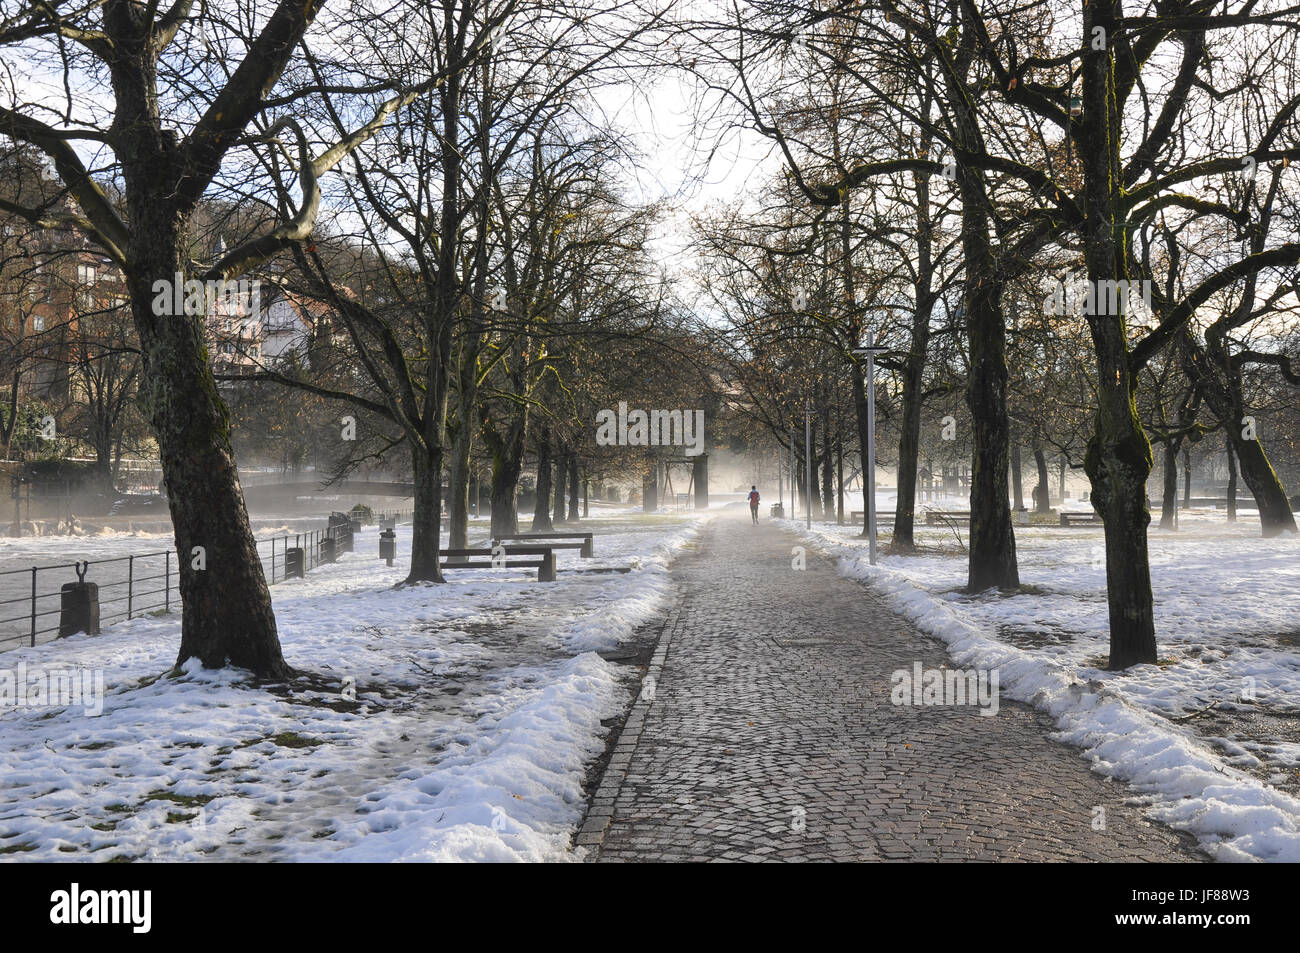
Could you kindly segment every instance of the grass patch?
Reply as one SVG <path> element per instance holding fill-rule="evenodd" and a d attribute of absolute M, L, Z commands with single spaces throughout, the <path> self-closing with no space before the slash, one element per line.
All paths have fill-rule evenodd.
<path fill-rule="evenodd" d="M 169 812 L 166 817 L 166 823 L 173 824 L 182 823 L 186 823 L 194 819 L 199 816 L 197 813 L 191 814 Z"/>
<path fill-rule="evenodd" d="M 80 747 L 81 750 L 94 751 L 115 746 L 110 742 L 93 742 L 83 745 L 73 747 Z"/>
<path fill-rule="evenodd" d="M 118 821 L 105 821 L 90 825 L 90 829 L 93 830 L 103 832 L 110 832 L 115 831 L 118 825 Z"/>
<path fill-rule="evenodd" d="M 30 852 L 37 849 L 36 844 L 24 843 L 0 847 L 0 855 Z"/>
<path fill-rule="evenodd" d="M 156 801 L 169 801 L 183 807 L 200 807 L 215 799 L 215 795 L 184 795 L 160 789 L 149 794 L 144 798 L 142 802 Z"/>
<path fill-rule="evenodd" d="M 302 736 L 292 731 L 286 731 L 264 738 L 251 740 L 244 743 L 239 747 L 249 747 L 269 741 L 281 747 L 296 749 L 309 748 L 325 744 L 322 740 Z"/>

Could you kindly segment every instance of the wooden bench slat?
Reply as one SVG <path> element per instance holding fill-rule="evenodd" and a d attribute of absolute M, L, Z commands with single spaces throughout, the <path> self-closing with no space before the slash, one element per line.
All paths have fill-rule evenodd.
<path fill-rule="evenodd" d="M 507 557 L 516 556 L 537 556 L 541 559 L 531 560 L 507 559 L 502 563 L 467 561 L 471 557 L 491 557 L 498 554 L 495 549 L 482 547 L 440 550 L 439 564 L 442 569 L 470 568 L 474 569 L 489 568 L 537 568 L 539 582 L 555 582 L 556 563 L 552 546 L 531 546 L 503 545 L 499 547 Z M 453 558 L 467 560 L 453 562 Z"/>
<path fill-rule="evenodd" d="M 594 534 L 590 533 L 520 533 L 505 536 L 493 537 L 494 543 L 509 540 L 581 540 L 581 542 L 569 543 L 552 543 L 551 545 L 561 548 L 581 548 L 580 557 L 585 558 L 591 558 L 594 554 Z"/>

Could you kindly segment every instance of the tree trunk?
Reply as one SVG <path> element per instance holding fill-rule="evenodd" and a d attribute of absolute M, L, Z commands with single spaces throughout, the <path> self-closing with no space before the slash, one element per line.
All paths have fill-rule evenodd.
<path fill-rule="evenodd" d="M 457 407 L 457 427 L 451 443 L 448 489 L 450 498 L 448 503 L 449 529 L 449 548 L 456 549 L 468 547 L 469 495 L 471 477 L 470 464 L 472 437 L 472 408 Z"/>
<path fill-rule="evenodd" d="M 1163 491 L 1160 529 L 1175 530 L 1178 489 L 1178 479 L 1177 459 L 1180 441 L 1170 439 L 1164 444 L 1163 479 Z"/>
<path fill-rule="evenodd" d="M 1023 498 L 1023 486 L 1021 449 L 1018 443 L 1012 443 L 1011 450 L 1011 469 L 1010 473 L 1013 492 L 1013 507 L 1017 512 L 1025 510 Z"/>
<path fill-rule="evenodd" d="M 1033 495 L 1035 502 L 1035 511 L 1040 514 L 1050 514 L 1051 510 L 1048 480 L 1049 480 L 1048 469 L 1044 452 L 1039 448 L 1035 448 L 1033 452 L 1037 470 L 1038 482 Z"/>
<path fill-rule="evenodd" d="M 443 455 L 441 449 L 430 449 L 415 442 L 412 446 L 412 457 L 414 476 L 414 507 L 412 523 L 412 548 L 411 561 L 406 583 L 444 581 L 439 566 L 442 496 L 441 482 Z"/>
<path fill-rule="evenodd" d="M 1237 518 L 1237 506 L 1236 502 L 1237 488 L 1237 469 L 1234 449 L 1230 434 L 1225 441 L 1225 447 L 1227 455 L 1228 476 L 1227 493 L 1227 522 L 1235 522 Z"/>
<path fill-rule="evenodd" d="M 1252 492 L 1259 510 L 1262 534 L 1266 537 L 1275 536 L 1285 532 L 1297 533 L 1297 524 L 1284 488 L 1272 467 L 1258 439 L 1248 440 L 1242 438 L 1241 429 L 1230 420 L 1228 426 L 1228 433 L 1238 461 L 1242 478 Z"/>
<path fill-rule="evenodd" d="M 558 444 L 554 459 L 554 493 L 553 522 L 558 524 L 565 521 L 565 498 L 567 471 L 567 451 L 563 444 Z"/>
<path fill-rule="evenodd" d="M 1007 482 L 1009 430 L 1006 403 L 1005 333 L 1000 303 L 1001 285 L 986 274 L 982 286 L 969 279 L 967 284 L 971 369 L 966 395 L 971 414 L 973 441 L 970 500 L 971 520 L 967 591 L 978 592 L 989 588 L 1016 589 L 1020 586 Z"/>
<path fill-rule="evenodd" d="M 831 434 L 829 424 L 829 411 L 827 411 L 823 429 L 824 441 L 821 472 L 822 482 L 822 496 L 824 519 L 830 520 L 831 514 L 835 512 L 834 479 L 833 467 L 834 463 L 834 440 Z"/>
<path fill-rule="evenodd" d="M 1226 434 L 1235 454 L 1242 478 L 1254 496 L 1259 510 L 1262 534 L 1267 537 L 1297 530 L 1294 514 L 1280 480 L 1272 467 L 1258 438 L 1247 440 L 1244 436 L 1246 411 L 1239 372 L 1234 375 L 1225 345 L 1216 336 L 1208 344 L 1204 353 L 1188 340 L 1189 359 L 1184 362 L 1185 371 L 1196 383 L 1199 392 L 1214 412 L 1226 421 Z M 1218 376 L 1210 370 L 1211 365 L 1218 368 Z"/>
<path fill-rule="evenodd" d="M 844 525 L 844 482 L 843 459 L 843 438 L 842 433 L 837 435 L 836 446 L 836 501 L 837 525 Z"/>
<path fill-rule="evenodd" d="M 550 436 L 548 428 L 543 427 L 538 436 L 538 454 L 535 511 L 531 526 L 531 532 L 549 532 L 553 530 L 551 515 L 551 503 L 552 481 Z M 494 507 L 494 525 L 496 516 Z"/>
<path fill-rule="evenodd" d="M 812 485 L 807 488 L 810 509 L 814 521 L 823 519 L 823 511 L 821 495 L 818 488 L 819 472 L 819 458 L 817 452 L 818 429 L 817 422 L 813 420 L 808 431 L 809 438 L 806 442 L 808 450 L 811 454 L 811 467 L 805 462 L 805 479 L 811 478 Z"/>
<path fill-rule="evenodd" d="M 851 372 L 852 390 L 858 434 L 860 458 L 862 462 L 863 527 L 860 536 L 866 538 L 868 533 L 869 483 L 867 469 L 871 464 L 868 455 L 868 419 L 869 411 L 866 394 L 865 377 L 861 363 L 854 362 Z M 798 484 L 797 475 L 792 475 L 792 510 Z M 855 335 L 854 342 L 858 340 Z"/>
<path fill-rule="evenodd" d="M 657 511 L 659 505 L 658 498 L 658 472 L 657 463 L 651 459 L 646 461 L 646 470 L 643 475 L 642 486 L 642 511 L 652 513 Z"/>
<path fill-rule="evenodd" d="M 491 531 L 493 538 L 497 538 L 518 533 L 517 493 L 518 479 L 521 467 L 517 459 L 513 462 L 494 457 L 490 489 Z"/>
<path fill-rule="evenodd" d="M 267 583 L 249 522 L 229 437 L 229 413 L 218 392 L 207 358 L 201 316 L 154 314 L 154 281 L 172 285 L 176 273 L 188 273 L 188 248 L 171 198 L 161 189 L 167 177 L 158 174 L 172 162 L 159 137 L 150 142 L 140 141 L 124 167 L 131 228 L 128 256 L 133 266 L 128 282 L 133 317 L 139 335 L 143 372 L 139 400 L 155 431 L 177 548 L 182 615 L 182 637 L 176 665 L 197 657 L 204 667 L 239 666 L 264 677 L 284 678 L 292 674 L 282 656 Z M 149 130 L 137 129 L 131 135 L 148 140 Z M 119 117 L 132 112 L 119 102 Z"/>
<path fill-rule="evenodd" d="M 1184 490 L 1182 502 L 1182 507 L 1185 511 L 1190 508 L 1192 472 L 1190 456 L 1190 445 L 1183 447 L 1183 453 L 1184 467 L 1183 471 L 1184 477 Z"/>
<path fill-rule="evenodd" d="M 1087 316 L 1097 364 L 1097 413 L 1084 464 L 1092 485 L 1092 501 L 1105 523 L 1111 669 L 1122 669 L 1137 663 L 1155 663 L 1157 655 L 1147 541 L 1148 511 L 1144 492 L 1152 464 L 1151 448 L 1141 426 L 1134 397 L 1136 382 L 1130 371 L 1122 296 L 1113 313 Z M 1083 172 L 1086 221 L 1083 235 L 1088 278 L 1098 290 L 1103 282 L 1127 280 L 1126 226 L 1122 204 L 1122 177 L 1112 44 L 1105 49 L 1084 48 L 1082 71 L 1083 114 L 1080 156 Z M 1084 36 L 1099 26 L 1107 37 L 1117 37 L 1118 0 L 1084 1 Z"/>
<path fill-rule="evenodd" d="M 580 521 L 579 504 L 579 464 L 576 451 L 570 450 L 568 457 L 568 482 L 569 490 L 568 521 L 573 522 Z"/>

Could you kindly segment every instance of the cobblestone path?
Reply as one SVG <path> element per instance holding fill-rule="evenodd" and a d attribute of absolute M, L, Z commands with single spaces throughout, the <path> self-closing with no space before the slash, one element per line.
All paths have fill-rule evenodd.
<path fill-rule="evenodd" d="M 734 518 L 729 512 L 704 529 L 698 550 L 680 557 L 674 570 L 682 600 L 660 642 L 661 663 L 652 700 L 638 700 L 578 840 L 598 861 L 669 860 L 978 860 L 1205 861 L 1190 837 L 1144 820 L 1126 787 L 1091 772 L 1075 750 L 1050 740 L 1051 720 L 1031 708 L 1003 699 L 995 716 L 981 716 L 977 706 L 901 706 L 890 703 L 891 673 L 919 662 L 928 670 L 947 661 L 943 646 L 890 611 L 867 587 L 839 576 L 830 562 L 809 551 L 805 572 L 790 568 L 796 537 L 768 523 L 752 526 L 746 513 Z M 1105 808 L 1105 830 L 1094 829 L 1095 807 Z"/>

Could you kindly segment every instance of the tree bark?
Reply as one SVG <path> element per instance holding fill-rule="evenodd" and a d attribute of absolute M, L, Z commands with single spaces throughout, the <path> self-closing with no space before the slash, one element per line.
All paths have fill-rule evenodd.
<path fill-rule="evenodd" d="M 1147 539 L 1148 513 L 1144 488 L 1152 466 L 1151 449 L 1138 417 L 1121 298 L 1113 314 L 1088 315 L 1097 364 L 1097 413 L 1084 464 L 1092 485 L 1092 501 L 1105 523 L 1111 669 L 1157 661 Z M 1120 129 L 1113 74 L 1119 0 L 1083 0 L 1084 36 L 1099 26 L 1112 41 L 1105 49 L 1084 48 L 1082 71 L 1083 112 L 1080 160 L 1083 168 L 1085 209 L 1084 243 L 1087 272 L 1095 290 L 1103 283 L 1128 279 L 1119 141 Z"/>
<path fill-rule="evenodd" d="M 830 514 L 835 511 L 833 481 L 833 450 L 834 442 L 831 434 L 829 401 L 823 405 L 822 423 L 823 441 L 823 448 L 821 472 L 822 488 L 822 501 L 824 518 L 830 520 Z"/>
<path fill-rule="evenodd" d="M 1240 468 L 1242 478 L 1252 492 L 1259 510 L 1262 534 L 1266 537 L 1276 536 L 1286 532 L 1297 533 L 1297 526 L 1292 508 L 1280 480 L 1271 465 L 1258 439 L 1248 440 L 1242 438 L 1240 428 L 1229 421 L 1228 431 Z"/>
<path fill-rule="evenodd" d="M 842 433 L 837 435 L 836 444 L 836 517 L 837 525 L 844 525 L 844 482 L 843 459 L 843 438 Z"/>
<path fill-rule="evenodd" d="M 1035 511 L 1040 514 L 1047 514 L 1051 512 L 1048 468 L 1044 453 L 1041 448 L 1035 448 L 1033 452 L 1037 470 L 1038 482 L 1034 492 Z"/>
<path fill-rule="evenodd" d="M 1237 469 L 1233 445 L 1230 435 L 1225 441 L 1225 447 L 1227 455 L 1228 474 L 1227 495 L 1227 522 L 1235 522 L 1237 518 L 1237 505 L 1236 501 L 1237 489 Z"/>
<path fill-rule="evenodd" d="M 537 450 L 538 455 L 535 510 L 531 526 L 531 532 L 549 532 L 553 530 L 551 515 L 551 503 L 552 481 L 550 436 L 548 428 L 543 427 L 539 432 Z"/>
<path fill-rule="evenodd" d="M 470 465 L 472 437 L 471 422 L 472 408 L 457 408 L 456 432 L 451 444 L 448 485 L 449 549 L 467 548 L 468 544 L 469 494 L 471 478 Z"/>
<path fill-rule="evenodd" d="M 568 457 L 568 485 L 569 489 L 568 520 L 572 522 L 580 521 L 579 502 L 579 464 L 576 451 L 570 450 Z"/>
<path fill-rule="evenodd" d="M 414 500 L 411 561 L 406 583 L 445 581 L 439 569 L 442 497 L 442 472 L 443 454 L 440 448 L 423 447 L 418 444 L 413 445 Z"/>
<path fill-rule="evenodd" d="M 1239 374 L 1234 374 L 1225 346 L 1219 336 L 1210 335 L 1203 351 L 1185 336 L 1184 342 L 1188 350 L 1188 357 L 1184 362 L 1184 369 L 1195 382 L 1199 392 L 1215 414 L 1225 421 L 1226 434 L 1234 452 L 1242 478 L 1254 496 L 1260 515 L 1262 534 L 1266 537 L 1297 531 L 1295 517 L 1284 489 L 1258 438 L 1247 440 L 1244 435 L 1247 412 Z"/>
<path fill-rule="evenodd" d="M 1178 499 L 1178 475 L 1177 460 L 1180 441 L 1172 439 L 1165 441 L 1162 473 L 1163 481 L 1163 490 L 1160 529 L 1176 530 L 1176 512 Z"/>
<path fill-rule="evenodd" d="M 567 469 L 567 451 L 563 444 L 558 444 L 554 459 L 554 496 L 553 523 L 561 523 L 565 521 L 565 500 Z"/>
<path fill-rule="evenodd" d="M 1023 498 L 1023 485 L 1021 449 L 1018 443 L 1013 442 L 1011 446 L 1011 467 L 1010 471 L 1013 493 L 1013 507 L 1017 512 L 1025 510 Z"/>

